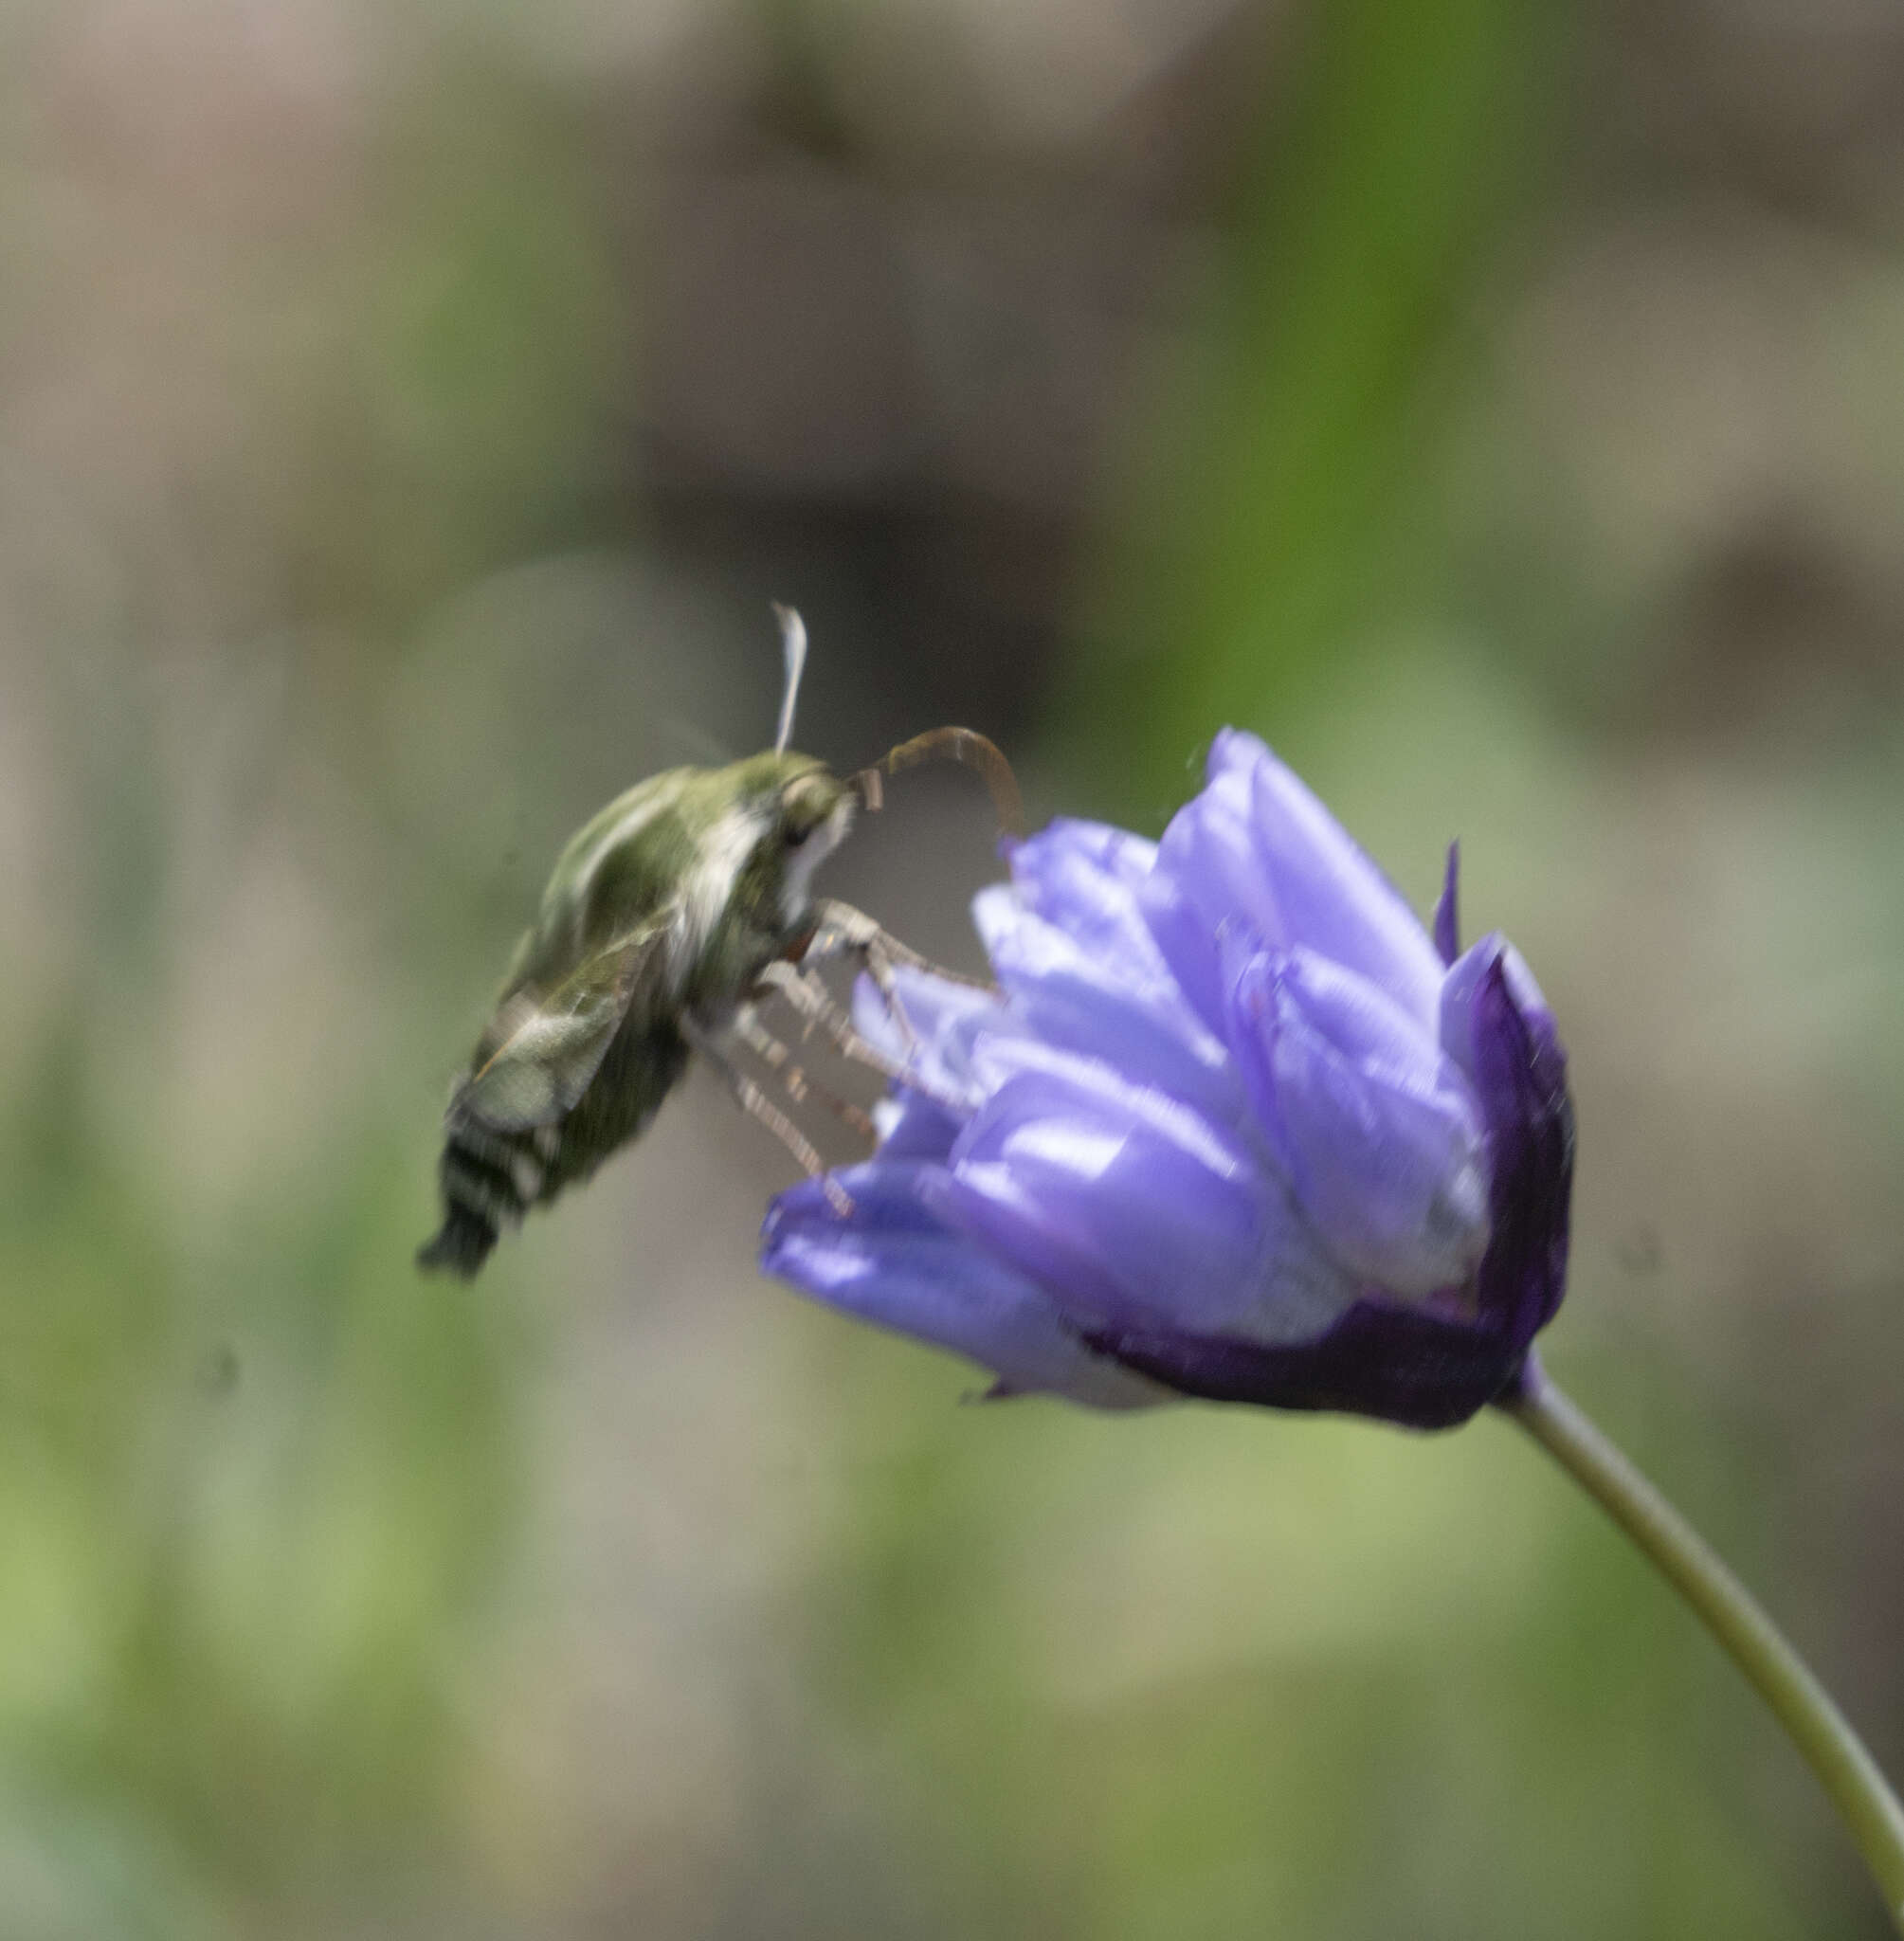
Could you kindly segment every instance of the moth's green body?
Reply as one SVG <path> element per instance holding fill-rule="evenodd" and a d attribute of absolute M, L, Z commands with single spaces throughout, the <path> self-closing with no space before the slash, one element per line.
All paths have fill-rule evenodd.
<path fill-rule="evenodd" d="M 720 770 L 679 769 L 648 779 L 608 805 L 572 838 L 555 865 L 534 925 L 519 944 L 495 1010 L 451 1096 L 440 1170 L 444 1224 L 418 1256 L 424 1263 L 473 1275 L 505 1225 L 589 1174 L 610 1152 L 640 1134 L 684 1071 L 693 1043 L 718 1040 L 775 960 L 799 958 L 816 925 L 810 874 L 850 830 L 860 797 L 815 759 L 795 753 L 766 753 Z"/>

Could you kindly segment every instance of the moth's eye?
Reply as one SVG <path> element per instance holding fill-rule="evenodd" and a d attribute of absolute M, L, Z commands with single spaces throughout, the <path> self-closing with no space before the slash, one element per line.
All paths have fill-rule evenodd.
<path fill-rule="evenodd" d="M 834 805 L 838 789 L 820 777 L 812 776 L 796 781 L 788 788 L 782 797 L 782 821 L 783 838 L 789 846 L 799 846 L 826 819 Z"/>

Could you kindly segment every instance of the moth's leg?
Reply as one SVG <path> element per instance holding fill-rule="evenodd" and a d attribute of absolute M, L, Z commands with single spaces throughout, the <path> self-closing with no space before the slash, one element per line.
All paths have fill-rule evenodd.
<path fill-rule="evenodd" d="M 814 970 L 781 960 L 767 966 L 757 985 L 782 996 L 803 1023 L 803 1040 L 817 1026 L 842 1056 L 872 1069 L 890 1080 L 906 1080 L 907 1068 L 890 1059 L 858 1031 L 844 1007 L 840 1006 Z"/>
<path fill-rule="evenodd" d="M 877 954 L 883 958 L 888 968 L 896 965 L 942 974 L 937 966 L 882 928 L 873 916 L 837 899 L 822 898 L 814 905 L 818 922 L 803 957 L 843 954 Z"/>
<path fill-rule="evenodd" d="M 971 989 L 992 991 L 995 986 L 940 968 L 884 930 L 874 918 L 844 903 L 823 898 L 816 906 L 818 923 L 800 957 L 802 967 L 810 966 L 815 959 L 838 955 L 853 956 L 864 967 L 909 1048 L 918 1042 L 893 973 L 898 967 L 924 971 L 941 980 Z"/>
<path fill-rule="evenodd" d="M 816 959 L 843 954 L 857 959 L 872 979 L 892 1020 L 910 1048 L 918 1042 L 894 975 L 897 967 L 921 970 L 952 982 L 982 989 L 990 988 L 941 969 L 888 933 L 874 918 L 849 905 L 833 899 L 822 899 L 816 906 L 818 924 L 800 958 L 804 967 Z"/>
<path fill-rule="evenodd" d="M 860 1106 L 841 1097 L 810 1079 L 802 1067 L 792 1062 L 792 1050 L 760 1023 L 753 1005 L 744 1005 L 736 1014 L 734 1029 L 737 1037 L 777 1074 L 784 1090 L 798 1104 L 810 1097 L 817 1098 L 861 1136 L 870 1141 L 878 1137 L 873 1120 Z"/>
<path fill-rule="evenodd" d="M 754 1079 L 735 1066 L 717 1043 L 704 1031 L 690 1026 L 687 1034 L 692 1046 L 702 1053 L 721 1075 L 739 1107 L 777 1137 L 811 1178 L 819 1179 L 835 1212 L 842 1218 L 851 1217 L 854 1202 L 827 1170 L 823 1156 L 793 1122 L 767 1095 Z"/>
<path fill-rule="evenodd" d="M 836 899 L 823 898 L 815 904 L 818 925 L 802 955 L 803 963 L 816 956 L 853 955 L 861 958 L 884 995 L 881 969 L 888 977 L 895 967 L 925 971 L 941 980 L 971 989 L 990 992 L 997 989 L 991 982 L 947 969 L 916 951 L 882 927 L 872 916 Z"/>
<path fill-rule="evenodd" d="M 956 1115 L 968 1110 L 968 1101 L 934 1082 L 920 1070 L 914 1055 L 918 1040 L 910 1038 L 905 1061 L 896 1061 L 858 1032 L 849 1014 L 834 998 L 815 970 L 783 961 L 768 966 L 755 986 L 756 990 L 780 994 L 804 1021 L 803 1040 L 818 1028 L 842 1056 L 878 1072 L 890 1081 L 935 1101 Z"/>
<path fill-rule="evenodd" d="M 994 986 L 943 970 L 887 933 L 872 917 L 844 903 L 824 898 L 816 907 L 818 921 L 796 963 L 784 960 L 769 965 L 758 982 L 780 992 L 804 1019 L 803 1039 L 816 1026 L 824 1030 L 842 1055 L 881 1073 L 886 1078 L 958 1112 L 963 1101 L 926 1081 L 917 1068 L 918 1036 L 907 1013 L 894 975 L 896 968 L 916 969 L 966 989 L 995 994 Z M 840 955 L 856 957 L 863 964 L 904 1043 L 904 1060 L 898 1063 L 866 1040 L 854 1026 L 849 1012 L 834 999 L 814 967 L 815 959 Z"/>
<path fill-rule="evenodd" d="M 851 955 L 866 970 L 909 1050 L 916 1042 L 916 1034 L 911 1023 L 894 975 L 896 966 L 929 970 L 928 962 L 888 934 L 872 917 L 843 902 L 824 898 L 817 906 L 818 924 L 801 957 L 803 967 L 826 956 Z"/>

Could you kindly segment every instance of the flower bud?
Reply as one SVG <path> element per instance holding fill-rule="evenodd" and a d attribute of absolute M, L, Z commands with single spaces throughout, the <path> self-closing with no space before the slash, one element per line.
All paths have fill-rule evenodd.
<path fill-rule="evenodd" d="M 1226 731 L 1211 750 L 1207 784 L 1154 845 L 1107 825 L 1061 821 L 1010 851 L 1012 882 L 983 892 L 974 910 L 1000 988 L 988 995 L 919 972 L 902 972 L 907 1036 L 864 982 L 855 1001 L 861 1028 L 922 1077 L 883 1107 L 886 1135 L 873 1159 L 842 1174 L 851 1211 L 812 1182 L 780 1197 L 766 1224 L 762 1262 L 804 1290 L 862 1317 L 957 1351 L 993 1370 L 1001 1392 L 1048 1391 L 1098 1406 L 1131 1406 L 1178 1394 L 1285 1407 L 1350 1410 L 1423 1428 L 1458 1424 L 1512 1387 L 1564 1290 L 1573 1134 L 1564 1060 L 1550 1012 L 1520 956 L 1496 935 L 1457 955 L 1454 852 L 1432 940 L 1399 895 L 1304 785 L 1253 736 Z"/>

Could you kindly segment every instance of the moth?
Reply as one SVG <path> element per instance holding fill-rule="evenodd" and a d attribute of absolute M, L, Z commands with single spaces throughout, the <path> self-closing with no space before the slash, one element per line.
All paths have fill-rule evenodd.
<path fill-rule="evenodd" d="M 849 1057 L 900 1076 L 857 1034 L 814 969 L 827 957 L 847 956 L 868 970 L 903 1024 L 892 975 L 896 965 L 924 963 L 861 911 L 812 894 L 814 871 L 883 800 L 883 777 L 938 754 L 960 760 L 984 773 L 1005 827 L 1022 824 L 1016 785 L 1003 753 L 974 730 L 941 728 L 899 745 L 878 765 L 843 778 L 789 746 L 807 640 L 799 614 L 778 607 L 787 674 L 773 749 L 723 768 L 678 768 L 640 783 L 599 811 L 565 846 L 508 970 L 499 1000 L 448 1101 L 439 1170 L 443 1224 L 418 1253 L 419 1265 L 473 1277 L 506 1228 L 589 1176 L 608 1154 L 644 1132 L 698 1051 L 720 1070 L 742 1107 L 770 1126 L 812 1173 L 825 1170 L 816 1149 L 731 1054 L 744 1043 L 766 1061 L 796 1101 L 808 1086 L 756 1013 L 775 994 Z"/>

